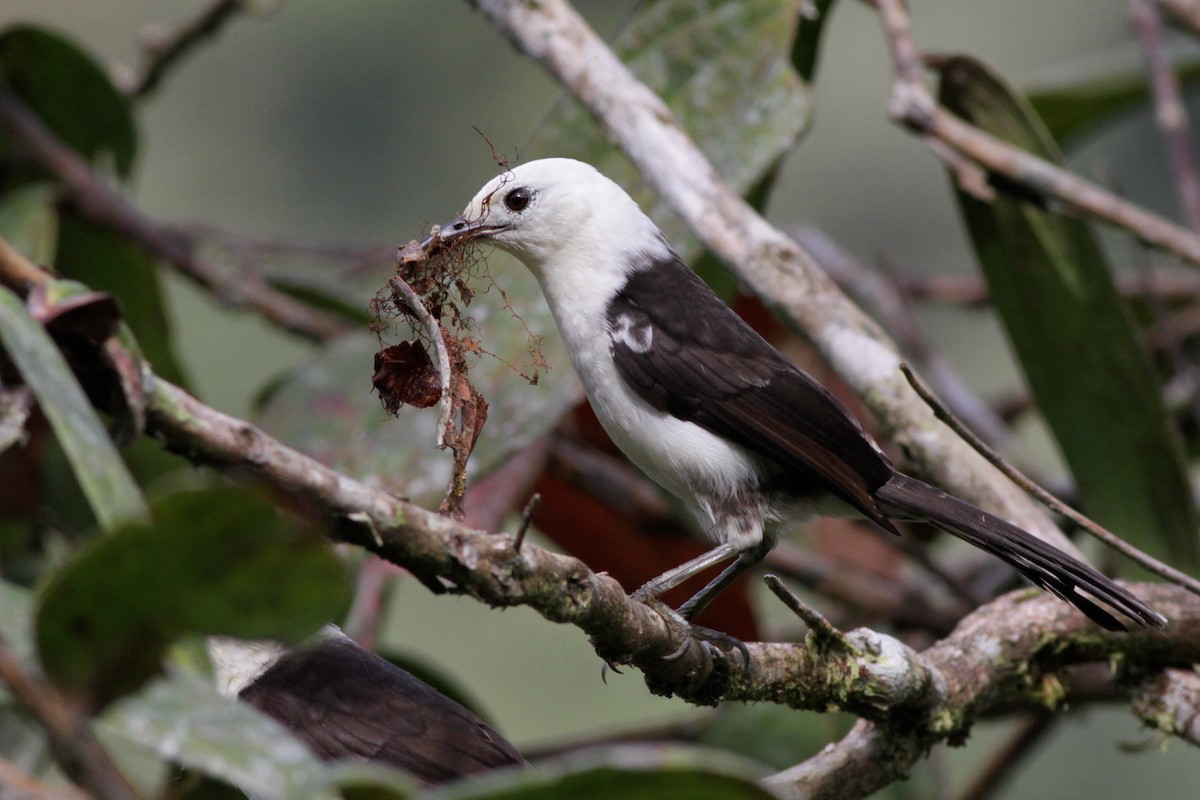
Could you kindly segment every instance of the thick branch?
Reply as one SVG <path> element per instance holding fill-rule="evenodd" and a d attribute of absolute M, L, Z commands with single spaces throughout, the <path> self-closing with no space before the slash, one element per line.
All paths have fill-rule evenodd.
<path fill-rule="evenodd" d="M 714 253 L 718 254 L 764 301 L 779 309 L 815 343 L 827 359 L 867 403 L 893 438 L 903 446 L 919 471 L 956 493 L 996 512 L 1069 552 L 1079 552 L 1034 503 L 935 420 L 926 405 L 913 393 L 898 368 L 902 357 L 880 327 L 849 301 L 796 242 L 772 226 L 723 181 L 689 137 L 664 102 L 630 72 L 565 0 L 529 3 L 518 0 L 471 0 L 517 48 L 539 62 L 586 106 L 609 137 L 629 156 L 649 182 Z"/>
<path fill-rule="evenodd" d="M 1147 724 L 1172 736 L 1177 736 L 1196 746 L 1200 746 L 1200 676 L 1192 669 L 1168 669 L 1153 677 L 1133 698 L 1133 712 Z"/>
<path fill-rule="evenodd" d="M 1103 659 L 1122 652 L 1127 663 L 1186 664 L 1200 658 L 1200 604 L 1177 588 L 1145 584 L 1137 591 L 1175 621 L 1171 638 L 1148 630 L 1116 635 L 1101 631 L 1060 600 L 1039 593 L 1015 592 L 968 617 L 950 637 L 920 657 L 893 639 L 865 630 L 852 633 L 860 652 L 848 654 L 793 643 L 752 643 L 746 667 L 734 655 L 716 659 L 710 681 L 696 685 L 709 666 L 704 648 L 694 643 L 679 660 L 663 660 L 682 640 L 655 611 L 630 600 L 614 580 L 591 572 L 582 562 L 528 544 L 516 553 L 510 537 L 475 531 L 339 474 L 274 440 L 251 425 L 208 408 L 175 386 L 154 378 L 148 391 L 150 424 L 169 447 L 196 461 L 235 471 L 249 471 L 259 479 L 304 500 L 317 516 L 335 521 L 339 538 L 362 546 L 414 572 L 430 585 L 440 582 L 495 606 L 528 605 L 552 621 L 574 624 L 590 635 L 599 653 L 611 661 L 639 666 L 653 691 L 675 693 L 702 704 L 720 699 L 768 700 L 811 710 L 835 706 L 884 722 L 902 707 L 925 737 L 943 738 L 962 731 L 975 717 L 1003 703 L 1007 706 L 1044 701 L 1044 688 L 1029 676 L 1067 664 Z M 1041 652 L 1050 643 L 1053 653 Z"/>

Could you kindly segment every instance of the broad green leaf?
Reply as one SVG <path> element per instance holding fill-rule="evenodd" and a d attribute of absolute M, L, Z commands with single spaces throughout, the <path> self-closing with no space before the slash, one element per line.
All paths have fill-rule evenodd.
<path fill-rule="evenodd" d="M 642 5 L 629 26 L 611 43 L 616 53 L 638 77 L 661 96 L 728 184 L 741 193 L 749 191 L 794 144 L 808 124 L 812 104 L 807 86 L 793 67 L 793 39 L 803 3 L 774 0 L 658 0 Z M 535 156 L 567 156 L 589 162 L 631 192 L 685 258 L 694 258 L 697 248 L 681 220 L 653 195 L 630 162 L 610 143 L 579 104 L 565 95 L 533 140 L 529 151 Z M 815 53 L 815 31 L 810 23 L 795 46 L 803 53 Z M 728 278 L 706 270 L 703 276 L 717 287 L 728 285 Z"/>
<path fill-rule="evenodd" d="M 756 779 L 763 776 L 764 770 L 744 760 L 719 751 L 671 745 L 646 744 L 589 751 L 555 760 L 539 762 L 537 771 L 509 771 L 464 781 L 421 796 L 427 800 L 597 800 L 619 797 L 626 800 L 771 800 L 777 797 L 757 784 Z"/>
<path fill-rule="evenodd" d="M 259 800 L 331 799 L 337 796 L 329 785 L 328 770 L 305 746 L 277 722 L 247 704 L 220 695 L 215 688 L 196 675 L 176 674 L 150 683 L 145 690 L 112 705 L 97 721 L 97 732 L 103 742 L 133 744 L 161 758 L 210 775 L 237 786 Z"/>
<path fill-rule="evenodd" d="M 160 669 L 164 649 L 183 634 L 214 634 L 295 642 L 346 611 L 351 594 L 346 570 L 321 534 L 276 511 L 256 493 L 235 488 L 177 492 L 153 504 L 152 523 L 127 526 L 87 546 L 53 576 L 41 593 L 35 633 L 38 649 L 45 672 L 64 689 L 86 696 L 99 706 L 136 688 Z"/>
<path fill-rule="evenodd" d="M 1129 72 L 1086 81 L 1073 85 L 1030 91 L 1028 99 L 1054 139 L 1065 147 L 1069 141 L 1085 134 L 1118 115 L 1150 107 L 1150 94 L 1146 76 L 1143 72 Z M 1191 63 L 1177 67 L 1177 75 L 1183 85 L 1194 85 L 1200 81 L 1200 63 Z"/>
<path fill-rule="evenodd" d="M 104 154 L 111 158 L 119 175 L 127 177 L 132 167 L 137 146 L 137 133 L 129 104 L 123 95 L 112 85 L 105 70 L 67 38 L 44 28 L 28 25 L 15 25 L 0 33 L 0 80 L 14 91 L 58 137 L 90 161 Z M 0 159 L 8 145 L 0 135 Z"/>
<path fill-rule="evenodd" d="M 144 500 L 92 406 L 59 351 L 42 326 L 29 313 L 20 299 L 5 287 L 0 287 L 0 343 L 37 398 L 70 462 L 75 475 L 101 527 L 111 530 L 120 524 L 145 512 Z"/>
<path fill-rule="evenodd" d="M 1096 520 L 1143 549 L 1187 567 L 1200 565 L 1197 519 L 1177 434 L 1163 403 L 1160 386 L 1115 285 L 1103 253 L 1090 227 L 1078 219 L 1048 213 L 1003 193 L 989 204 L 956 189 L 957 197 L 995 305 L 1038 404 L 1077 481 L 1084 508 Z M 986 131 L 1052 162 L 1061 163 L 1061 154 L 1025 99 L 977 61 L 962 57 L 950 60 L 943 71 L 939 97 L 948 109 Z"/>
<path fill-rule="evenodd" d="M 183 371 L 174 352 L 171 328 L 168 318 L 159 274 L 154 261 L 145 251 L 110 230 L 99 228 L 71 213 L 66 213 L 60 219 L 55 266 L 59 273 L 79 281 L 95 290 L 110 293 L 120 301 L 122 319 L 130 326 L 143 352 L 157 374 L 177 384 L 184 383 Z"/>

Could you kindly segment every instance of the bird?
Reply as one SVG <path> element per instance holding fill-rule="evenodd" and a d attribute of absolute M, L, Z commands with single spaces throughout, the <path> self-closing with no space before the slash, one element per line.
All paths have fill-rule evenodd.
<path fill-rule="evenodd" d="M 1033 583 L 1068 602 L 1106 630 L 1128 630 L 1113 611 L 1142 626 L 1164 627 L 1166 618 L 1101 572 L 1016 526 L 897 469 L 844 404 L 746 324 L 679 257 L 660 230 L 623 188 L 587 163 L 565 158 L 546 158 L 508 168 L 484 185 L 457 218 L 433 229 L 421 244 L 427 248 L 487 243 L 518 258 L 537 280 L 592 408 L 614 443 L 641 471 L 684 503 L 713 545 L 707 552 L 645 583 L 632 597 L 647 603 L 710 567 L 732 560 L 722 573 L 680 607 L 674 616 L 688 624 L 724 587 L 765 557 L 786 525 L 823 516 L 859 516 L 898 536 L 895 519 L 927 521 L 1010 564 Z"/>
<path fill-rule="evenodd" d="M 209 637 L 207 649 L 219 692 L 254 706 L 287 728 L 323 761 L 382 762 L 398 768 L 428 785 L 437 785 L 472 774 L 505 767 L 528 766 L 514 746 L 472 712 L 403 669 L 354 642 L 336 626 L 328 625 L 310 641 L 294 649 L 270 640 L 246 641 L 223 637 Z"/>

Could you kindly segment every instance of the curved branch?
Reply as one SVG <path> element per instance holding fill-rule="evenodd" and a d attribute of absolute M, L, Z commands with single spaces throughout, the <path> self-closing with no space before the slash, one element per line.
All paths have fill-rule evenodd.
<path fill-rule="evenodd" d="M 684 639 L 655 611 L 629 599 L 615 579 L 594 573 L 580 561 L 527 544 L 517 552 L 510 537 L 476 531 L 338 473 L 271 438 L 256 427 L 209 408 L 177 387 L 152 376 L 148 381 L 148 419 L 156 435 L 170 448 L 194 461 L 245 473 L 303 500 L 310 514 L 333 524 L 338 539 L 359 545 L 413 572 L 427 584 L 470 595 L 493 606 L 528 605 L 553 622 L 571 623 L 590 635 L 599 654 L 611 662 L 633 664 L 643 671 L 652 692 L 676 694 L 698 704 L 722 700 L 766 700 L 804 709 L 841 708 L 884 723 L 900 714 L 919 736 L 938 740 L 962 733 L 976 717 L 992 709 L 1052 701 L 1046 686 L 1033 679 L 1063 666 L 1122 655 L 1125 663 L 1147 666 L 1186 665 L 1200 659 L 1200 602 L 1176 587 L 1142 584 L 1137 592 L 1173 619 L 1170 636 L 1142 630 L 1120 635 L 1101 631 L 1057 598 L 1028 590 L 1012 593 L 966 617 L 951 636 L 920 655 L 888 636 L 862 629 L 849 634 L 857 650 L 823 647 L 818 643 L 750 643 L 748 665 L 732 654 L 713 659 L 710 650 L 693 641 L 678 660 L 664 660 Z"/>

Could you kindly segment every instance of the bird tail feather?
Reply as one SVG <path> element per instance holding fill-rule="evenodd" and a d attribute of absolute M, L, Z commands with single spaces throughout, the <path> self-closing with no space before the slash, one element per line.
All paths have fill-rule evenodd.
<path fill-rule="evenodd" d="M 914 478 L 898 473 L 879 489 L 876 495 L 879 500 L 905 513 L 927 519 L 974 546 L 1007 562 L 1035 584 L 1073 605 L 1092 620 L 1108 630 L 1123 631 L 1127 628 L 1108 611 L 1078 591 L 1083 591 L 1140 624 L 1161 628 L 1167 624 L 1166 618 L 1128 591 L 1090 566 L 1013 525 Z"/>

